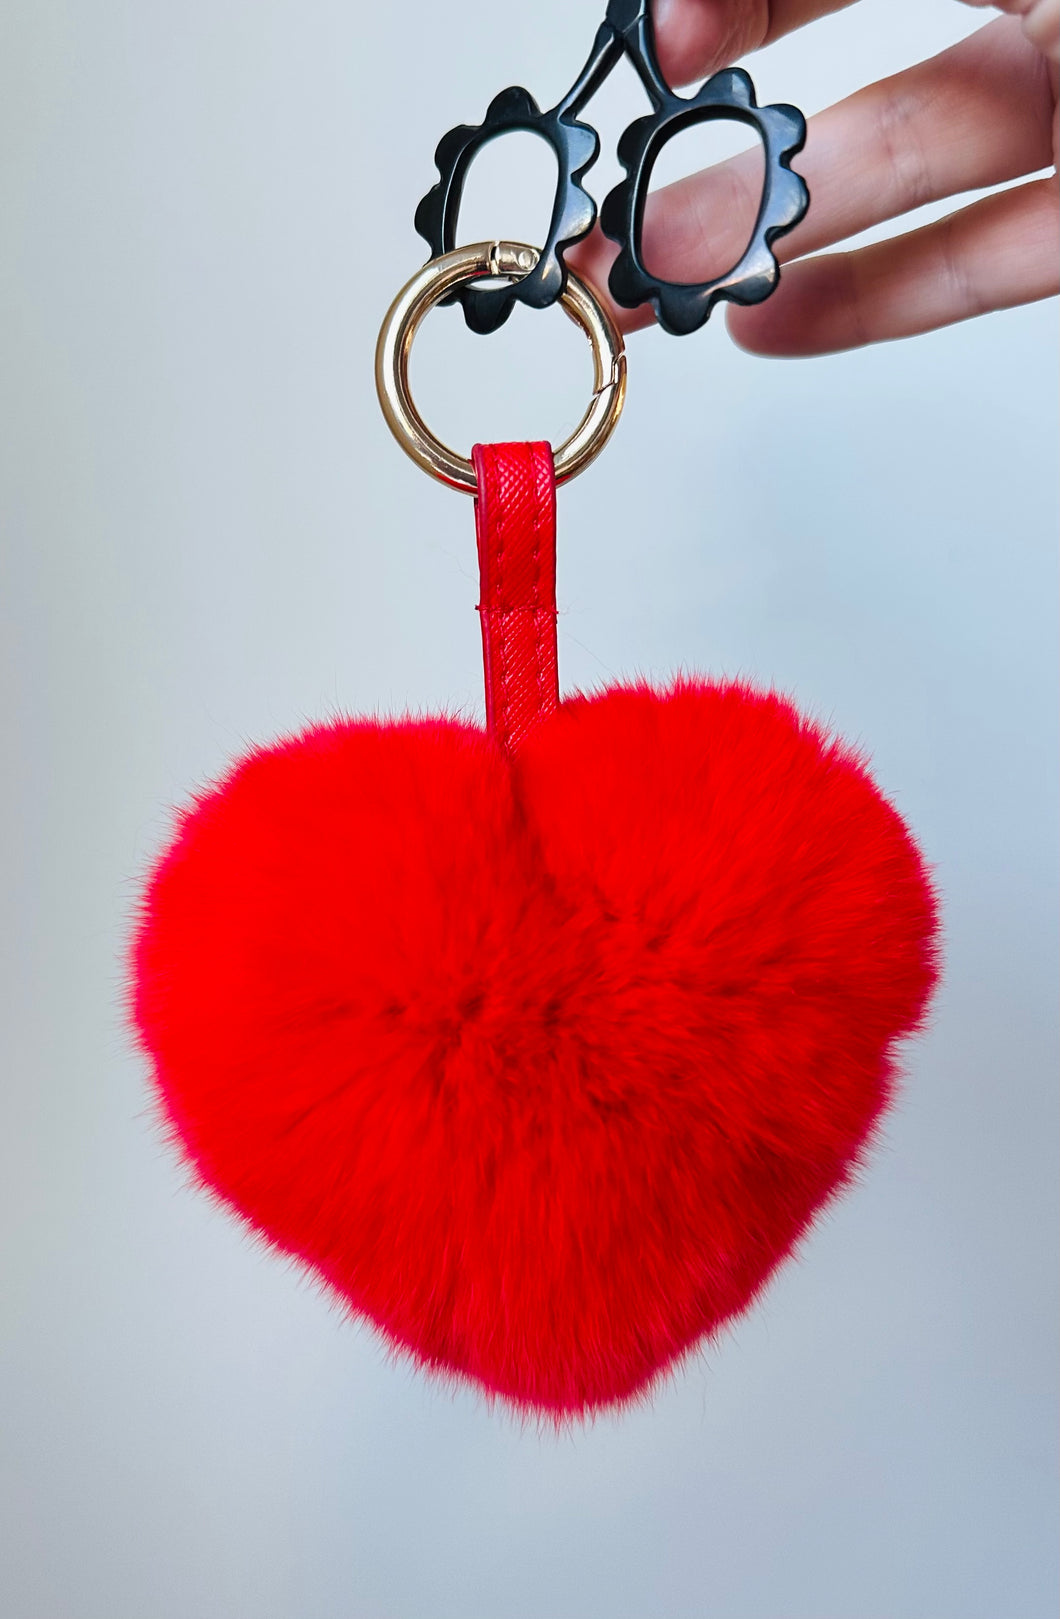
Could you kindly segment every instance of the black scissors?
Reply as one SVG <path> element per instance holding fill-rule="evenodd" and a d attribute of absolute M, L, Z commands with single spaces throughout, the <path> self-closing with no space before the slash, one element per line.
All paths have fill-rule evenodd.
<path fill-rule="evenodd" d="M 436 257 L 455 247 L 462 190 L 472 160 L 483 144 L 500 135 L 519 130 L 539 135 L 552 146 L 558 164 L 558 182 L 547 240 L 532 272 L 500 292 L 467 286 L 452 295 L 462 303 L 467 323 L 475 332 L 491 333 L 505 321 L 517 301 L 540 309 L 553 303 L 565 288 L 564 252 L 588 234 L 596 221 L 597 205 L 580 182 L 599 154 L 599 134 L 577 116 L 624 54 L 629 57 L 651 101 L 653 112 L 634 121 L 621 136 L 617 154 L 627 176 L 605 199 L 600 215 L 602 231 L 620 246 L 608 280 L 613 299 L 626 308 L 650 301 L 661 326 L 678 336 L 700 328 L 720 298 L 751 305 L 769 296 L 780 274 L 772 243 L 801 220 L 810 200 L 805 182 L 790 169 L 790 160 L 805 144 L 805 119 L 798 109 L 789 105 L 758 106 L 751 77 L 740 68 L 718 71 L 690 99 L 677 95 L 662 77 L 655 55 L 649 0 L 611 0 L 579 79 L 553 109 L 542 112 L 528 90 L 514 85 L 492 100 L 482 125 L 457 125 L 442 138 L 434 155 L 441 180 L 420 200 L 414 223 Z M 652 275 L 643 264 L 641 240 L 644 209 L 653 166 L 666 141 L 690 125 L 718 118 L 736 119 L 756 129 L 764 148 L 764 182 L 753 232 L 740 261 L 722 277 L 696 284 L 668 282 Z"/>

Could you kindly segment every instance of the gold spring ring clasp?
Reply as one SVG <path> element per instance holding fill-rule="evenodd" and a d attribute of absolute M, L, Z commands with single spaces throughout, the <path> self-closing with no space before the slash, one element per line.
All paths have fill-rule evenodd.
<path fill-rule="evenodd" d="M 448 447 L 427 428 L 412 399 L 408 378 L 408 363 L 413 339 L 425 315 L 460 284 L 489 276 L 516 280 L 533 269 L 539 256 L 534 247 L 511 241 L 492 241 L 462 247 L 429 261 L 400 291 L 384 319 L 376 349 L 376 386 L 384 415 L 398 443 L 417 464 L 451 487 L 475 493 L 476 477 L 471 460 Z M 568 269 L 566 286 L 559 301 L 567 314 L 585 333 L 593 350 L 594 388 L 590 403 L 576 430 L 554 452 L 556 483 L 567 482 L 589 465 L 609 440 L 623 408 L 626 383 L 626 363 L 622 337 L 610 315 L 588 284 Z"/>

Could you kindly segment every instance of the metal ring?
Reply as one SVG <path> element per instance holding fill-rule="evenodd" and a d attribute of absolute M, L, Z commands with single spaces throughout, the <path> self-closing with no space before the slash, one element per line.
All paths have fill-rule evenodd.
<path fill-rule="evenodd" d="M 442 443 L 425 424 L 412 400 L 408 380 L 408 363 L 413 339 L 425 315 L 457 286 L 488 275 L 516 279 L 532 271 L 539 257 L 535 248 L 508 240 L 467 245 L 432 260 L 399 292 L 383 322 L 376 349 L 376 386 L 384 415 L 399 444 L 418 465 L 452 487 L 474 493 L 478 487 L 472 462 Z M 590 404 L 577 428 L 555 452 L 556 483 L 566 482 L 585 468 L 608 442 L 621 413 L 625 396 L 626 364 L 622 337 L 610 316 L 590 287 L 570 270 L 560 301 L 567 315 L 586 333 L 593 351 L 594 389 Z"/>

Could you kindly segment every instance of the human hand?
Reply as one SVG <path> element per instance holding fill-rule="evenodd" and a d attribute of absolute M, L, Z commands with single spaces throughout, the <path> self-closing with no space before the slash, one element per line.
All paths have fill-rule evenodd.
<path fill-rule="evenodd" d="M 998 0 L 1008 13 L 930 60 L 869 86 L 809 120 L 806 147 L 793 164 L 809 183 L 813 203 L 805 220 L 774 247 L 785 268 L 776 292 L 760 306 L 728 308 L 729 330 L 740 345 L 756 353 L 793 356 L 826 353 L 931 330 L 972 316 L 1044 298 L 1060 291 L 1060 214 L 1055 177 L 1040 179 L 983 198 L 934 223 L 870 246 L 808 258 L 810 254 L 928 202 L 1019 178 L 1057 161 L 1057 65 L 1060 60 L 1060 0 Z M 643 228 L 643 256 L 652 269 L 668 279 L 699 282 L 724 272 L 742 253 L 760 184 L 760 157 L 753 151 L 666 187 L 649 197 Z M 662 69 L 672 84 L 688 83 L 823 15 L 845 8 L 846 0 L 655 0 L 656 43 Z M 570 255 L 570 262 L 603 288 L 615 248 L 597 232 Z M 651 310 L 616 311 L 627 332 L 650 323 Z"/>

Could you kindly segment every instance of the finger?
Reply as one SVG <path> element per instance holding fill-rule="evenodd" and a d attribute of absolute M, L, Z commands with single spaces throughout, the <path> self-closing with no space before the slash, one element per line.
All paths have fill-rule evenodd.
<path fill-rule="evenodd" d="M 812 20 L 850 6 L 855 0 L 767 0 L 654 0 L 653 19 L 657 52 L 664 77 L 675 87 L 702 77 Z"/>
<path fill-rule="evenodd" d="M 1045 63 L 1010 19 L 1000 19 L 940 55 L 871 86 L 809 120 L 805 150 L 796 161 L 811 190 L 811 205 L 805 220 L 774 249 L 782 262 L 820 249 L 919 206 L 967 190 L 1002 183 L 1047 165 L 1051 159 L 1050 126 L 1053 98 Z M 707 281 L 726 272 L 742 256 L 761 188 L 761 158 L 753 151 L 682 180 L 649 196 L 641 242 L 645 263 L 660 277 L 686 283 Z M 571 261 L 604 287 L 613 251 L 593 237 Z M 650 311 L 618 312 L 625 331 L 650 323 Z"/>
<path fill-rule="evenodd" d="M 1051 158 L 1050 124 L 1052 97 L 1045 64 L 1011 21 L 1000 19 L 940 55 L 859 92 L 809 121 L 805 150 L 795 163 L 810 187 L 811 205 L 804 222 L 776 245 L 779 258 L 786 261 L 828 245 L 929 202 L 965 191 L 1008 181 L 1047 165 Z M 666 279 L 697 282 L 724 273 L 741 255 L 760 190 L 761 159 L 755 151 L 666 187 L 648 200 L 642 238 L 645 261 Z"/>
<path fill-rule="evenodd" d="M 966 4 L 978 7 L 991 4 L 1020 19 L 1027 38 L 1054 64 L 1060 63 L 1060 0 L 965 0 Z"/>
<path fill-rule="evenodd" d="M 917 231 L 855 251 L 809 259 L 788 268 L 776 294 L 760 307 L 730 310 L 729 329 L 740 346 L 759 354 L 801 356 L 833 352 L 924 332 L 972 317 L 1051 296 L 1060 291 L 1060 222 L 1053 180 L 1044 179 L 993 195 Z"/>

